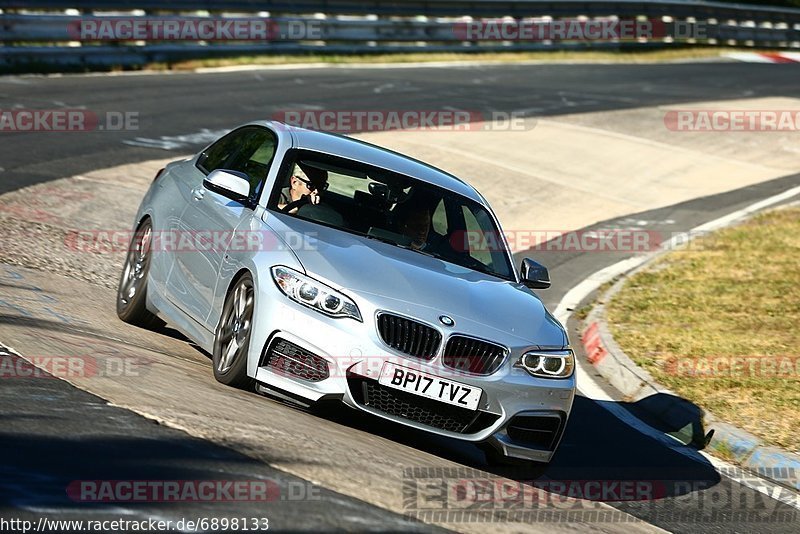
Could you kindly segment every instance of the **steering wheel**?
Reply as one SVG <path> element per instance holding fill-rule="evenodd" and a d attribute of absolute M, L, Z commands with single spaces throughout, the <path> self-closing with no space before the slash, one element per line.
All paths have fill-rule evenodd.
<path fill-rule="evenodd" d="M 308 195 L 304 195 L 299 199 L 291 202 L 285 205 L 285 206 L 279 210 L 284 213 L 288 213 L 292 210 L 300 207 L 311 201 Z"/>

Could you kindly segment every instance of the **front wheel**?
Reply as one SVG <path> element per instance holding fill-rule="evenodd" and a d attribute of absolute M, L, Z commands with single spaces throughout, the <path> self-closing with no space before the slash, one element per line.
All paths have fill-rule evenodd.
<path fill-rule="evenodd" d="M 131 241 L 119 285 L 116 303 L 116 310 L 119 318 L 127 323 L 146 328 L 154 327 L 159 323 L 156 316 L 146 309 L 147 282 L 151 260 L 152 250 L 152 222 L 148 219 L 140 224 Z"/>
<path fill-rule="evenodd" d="M 213 361 L 214 375 L 217 381 L 230 386 L 240 388 L 247 388 L 253 384 L 253 380 L 247 376 L 247 361 L 254 310 L 254 300 L 255 296 L 253 280 L 250 274 L 245 274 L 236 283 L 226 298 L 220 320 L 215 335 L 213 351 Z"/>

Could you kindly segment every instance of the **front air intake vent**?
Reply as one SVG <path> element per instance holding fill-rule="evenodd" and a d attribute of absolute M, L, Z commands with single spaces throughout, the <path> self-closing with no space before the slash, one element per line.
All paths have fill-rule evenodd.
<path fill-rule="evenodd" d="M 329 366 L 325 359 L 282 338 L 275 338 L 266 351 L 262 362 L 262 366 L 270 367 L 272 371 L 289 377 L 302 379 L 313 382 L 318 382 L 329 378 Z"/>
<path fill-rule="evenodd" d="M 532 447 L 545 450 L 553 450 L 557 444 L 560 434 L 563 429 L 563 419 L 561 416 L 547 415 L 538 416 L 532 415 L 523 415 L 513 418 L 508 425 L 506 430 L 509 438 L 515 442 L 528 447 Z"/>
<path fill-rule="evenodd" d="M 488 375 L 496 371 L 502 364 L 508 352 L 505 347 L 485 341 L 459 335 L 455 335 L 450 337 L 445 348 L 443 358 L 444 365 L 460 371 L 483 375 Z"/>
<path fill-rule="evenodd" d="M 441 335 L 438 330 L 423 323 L 399 316 L 387 313 L 381 313 L 377 319 L 378 330 L 383 343 L 396 350 L 415 357 L 430 360 L 436 355 L 441 341 Z"/>

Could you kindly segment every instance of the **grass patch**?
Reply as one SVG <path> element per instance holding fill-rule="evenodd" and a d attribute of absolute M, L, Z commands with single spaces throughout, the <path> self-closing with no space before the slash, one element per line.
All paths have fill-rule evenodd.
<path fill-rule="evenodd" d="M 67 64 L 43 62 L 25 62 L 0 68 L 0 74 L 114 72 L 141 71 L 190 71 L 200 68 L 231 67 L 250 65 L 263 66 L 309 64 L 390 64 L 440 62 L 465 62 L 474 61 L 500 63 L 517 63 L 527 61 L 562 63 L 584 63 L 588 62 L 629 64 L 691 60 L 699 60 L 718 57 L 723 53 L 741 51 L 751 52 L 756 51 L 768 52 L 768 49 L 715 47 L 711 46 L 671 46 L 657 49 L 624 49 L 615 51 L 587 50 L 562 50 L 519 52 L 509 51 L 459 52 L 378 53 L 366 54 L 327 54 L 315 51 L 293 54 L 270 54 L 179 60 L 122 66 L 116 65 Z"/>
<path fill-rule="evenodd" d="M 356 63 L 363 64 L 454 61 L 472 61 L 510 63 L 524 61 L 588 61 L 630 63 L 718 57 L 722 53 L 722 49 L 711 47 L 677 48 L 635 51 L 557 51 L 523 52 L 433 53 L 396 53 L 343 55 L 329 54 L 265 55 L 191 60 L 168 63 L 152 63 L 145 68 L 155 70 L 191 70 L 202 68 L 250 65 L 272 65 L 317 63 L 340 64 Z M 728 52 L 734 49 L 723 49 Z"/>
<path fill-rule="evenodd" d="M 648 370 L 661 383 L 722 419 L 751 432 L 769 443 L 795 451 L 800 450 L 800 363 L 798 348 L 800 340 L 800 207 L 791 207 L 760 215 L 741 225 L 723 230 L 695 242 L 686 250 L 675 251 L 633 276 L 607 306 L 608 320 L 615 339 L 637 364 Z"/>
<path fill-rule="evenodd" d="M 589 315 L 594 306 L 592 303 L 590 303 L 579 308 L 573 312 L 573 316 L 578 320 L 581 321 L 585 320 Z"/>
<path fill-rule="evenodd" d="M 732 451 L 726 442 L 718 442 L 713 446 L 713 450 L 716 456 L 720 457 L 724 460 L 732 463 L 736 463 L 736 458 Z"/>

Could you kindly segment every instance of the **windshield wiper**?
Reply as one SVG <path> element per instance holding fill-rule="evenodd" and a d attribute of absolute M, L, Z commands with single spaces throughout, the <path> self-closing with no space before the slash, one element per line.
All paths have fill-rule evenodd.
<path fill-rule="evenodd" d="M 468 268 L 479 272 L 497 277 L 504 278 L 500 274 L 488 267 L 477 262 L 476 263 L 464 266 Z"/>
<path fill-rule="evenodd" d="M 414 248 L 411 244 L 400 243 L 391 239 L 372 234 L 361 234 L 370 239 L 373 239 L 396 246 L 400 248 L 417 252 L 433 257 L 440 259 L 444 259 L 443 256 L 433 252 Z"/>
<path fill-rule="evenodd" d="M 383 237 L 376 235 L 364 233 L 362 233 L 358 234 L 369 239 L 377 240 L 386 243 L 393 245 L 400 246 L 402 246 L 395 241 L 385 237 Z"/>
<path fill-rule="evenodd" d="M 446 261 L 452 261 L 443 255 L 439 253 L 430 250 L 420 249 L 416 249 L 409 245 L 402 247 L 428 256 Z"/>

